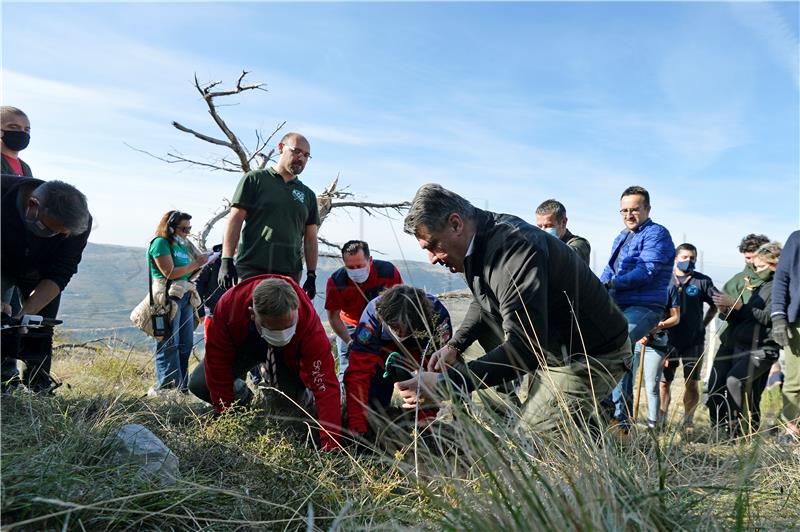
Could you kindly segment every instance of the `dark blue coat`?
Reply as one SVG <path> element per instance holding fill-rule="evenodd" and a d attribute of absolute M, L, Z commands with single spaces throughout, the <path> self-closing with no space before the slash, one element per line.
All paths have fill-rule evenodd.
<path fill-rule="evenodd" d="M 790 235 L 781 253 L 780 259 L 774 277 L 772 296 L 772 315 L 779 314 L 785 314 L 789 323 L 794 323 L 800 314 L 800 229 Z"/>
<path fill-rule="evenodd" d="M 663 306 L 667 303 L 668 287 L 671 279 L 675 250 L 669 231 L 663 226 L 648 220 L 634 232 L 634 236 L 625 248 L 620 249 L 629 233 L 627 229 L 621 232 L 613 243 L 611 256 L 600 278 L 602 283 L 613 281 L 612 297 L 619 306 Z M 618 255 L 620 255 L 618 270 L 614 271 L 613 267 Z"/>

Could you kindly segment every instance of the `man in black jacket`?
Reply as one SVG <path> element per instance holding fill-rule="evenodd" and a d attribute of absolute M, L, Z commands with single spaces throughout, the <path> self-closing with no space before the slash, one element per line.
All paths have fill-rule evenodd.
<path fill-rule="evenodd" d="M 73 186 L 59 181 L 46 182 L 37 179 L 3 175 L 2 180 L 2 301 L 3 314 L 11 314 L 10 297 L 16 287 L 23 302 L 15 317 L 29 314 L 40 315 L 46 318 L 56 318 L 61 293 L 77 270 L 91 227 L 91 220 L 85 196 Z M 23 383 L 35 392 L 49 392 L 51 382 L 49 374 L 52 353 L 52 328 L 23 338 L 21 351 L 29 362 L 22 376 Z"/>
<path fill-rule="evenodd" d="M 542 431 L 555 427 L 566 411 L 582 424 L 596 418 L 598 401 L 607 395 L 629 366 L 632 356 L 625 318 L 585 262 L 565 244 L 519 218 L 480 210 L 458 195 L 434 183 L 419 188 L 405 221 L 405 231 L 415 236 L 433 264 L 442 264 L 454 272 L 463 272 L 474 298 L 465 318 L 447 346 L 433 354 L 427 371 L 396 385 L 407 405 L 416 405 L 419 378 L 422 398 L 440 399 L 448 382 L 466 392 L 506 383 L 527 373 L 531 375 L 529 396 L 522 410 L 522 422 L 529 430 Z M 463 366 L 455 365 L 456 355 L 478 340 L 487 353 Z"/>

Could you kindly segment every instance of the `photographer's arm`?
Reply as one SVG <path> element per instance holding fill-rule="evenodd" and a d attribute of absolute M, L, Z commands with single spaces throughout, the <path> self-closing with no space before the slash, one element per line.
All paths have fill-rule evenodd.
<path fill-rule="evenodd" d="M 24 302 L 17 316 L 18 317 L 28 314 L 37 314 L 53 300 L 58 296 L 61 291 L 60 286 L 50 279 L 42 279 L 36 286 L 27 298 L 23 298 Z"/>

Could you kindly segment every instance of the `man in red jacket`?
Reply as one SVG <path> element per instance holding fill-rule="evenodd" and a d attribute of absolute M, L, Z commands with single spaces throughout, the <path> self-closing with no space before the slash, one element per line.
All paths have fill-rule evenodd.
<path fill-rule="evenodd" d="M 214 317 L 208 330 L 205 358 L 193 371 L 189 383 L 190 392 L 212 405 L 219 413 L 237 401 L 244 403 L 249 397 L 249 391 L 243 381 L 248 370 L 263 363 L 265 381 L 302 405 L 309 389 L 313 395 L 320 425 L 320 441 L 324 450 L 337 449 L 341 426 L 339 388 L 328 338 L 318 316 L 305 292 L 290 278 L 278 275 L 267 274 L 246 279 L 225 293 L 216 305 Z"/>

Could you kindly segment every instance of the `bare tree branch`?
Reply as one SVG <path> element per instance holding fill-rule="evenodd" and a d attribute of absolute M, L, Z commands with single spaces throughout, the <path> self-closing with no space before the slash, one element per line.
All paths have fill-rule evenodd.
<path fill-rule="evenodd" d="M 260 132 L 256 129 L 256 148 L 252 155 L 247 162 L 252 162 L 254 158 L 261 157 L 261 160 L 258 168 L 263 169 L 274 153 L 274 149 L 270 150 L 267 156 L 262 155 L 263 149 L 267 146 L 278 131 L 283 128 L 287 121 L 284 121 L 275 128 L 266 139 L 262 140 Z"/>
<path fill-rule="evenodd" d="M 208 163 L 186 158 L 182 156 L 171 153 L 167 153 L 165 157 L 158 156 L 148 151 L 133 146 L 127 143 L 123 143 L 128 147 L 133 150 L 147 155 L 160 161 L 170 164 L 180 163 L 187 164 L 190 166 L 196 165 L 205 167 L 215 171 L 220 170 L 235 173 L 241 173 L 241 170 L 236 166 L 226 167 L 220 166 L 212 163 Z M 220 162 L 228 163 L 224 159 Z"/>
<path fill-rule="evenodd" d="M 54 349 L 64 349 L 87 348 L 90 344 L 111 341 L 122 344 L 128 346 L 132 346 L 127 342 L 115 337 L 101 337 L 84 342 L 80 343 L 72 343 L 58 344 L 53 346 Z"/>
<path fill-rule="evenodd" d="M 234 151 L 238 157 L 243 171 L 246 172 L 250 171 L 250 159 L 248 153 L 234 133 L 230 129 L 218 113 L 213 98 L 237 94 L 247 90 L 263 89 L 263 84 L 258 84 L 246 86 L 241 85 L 243 79 L 247 73 L 244 69 L 237 82 L 236 88 L 230 91 L 222 91 L 212 92 L 210 89 L 219 84 L 219 81 L 202 88 L 195 73 L 195 86 L 207 104 L 209 113 L 217 125 L 220 129 L 230 141 L 230 149 Z"/>
<path fill-rule="evenodd" d="M 223 206 L 204 224 L 203 228 L 198 237 L 198 246 L 200 250 L 205 251 L 207 250 L 206 243 L 207 238 L 214 225 L 220 220 L 226 217 L 229 213 L 231 208 L 230 203 L 227 199 L 223 199 Z"/>
<path fill-rule="evenodd" d="M 318 236 L 318 240 L 322 245 L 339 250 L 340 250 L 342 245 L 331 242 L 326 239 L 322 237 Z M 340 257 L 340 255 L 333 255 L 336 257 Z"/>
<path fill-rule="evenodd" d="M 217 97 L 235 95 L 247 90 L 261 90 L 267 93 L 267 90 L 264 83 L 259 83 L 243 86 L 242 82 L 245 76 L 251 72 L 247 71 L 243 71 L 239 78 L 238 77 L 236 88 L 231 90 L 211 92 L 211 89 L 221 84 L 221 81 L 211 83 L 205 86 L 204 91 L 209 97 L 213 98 Z"/>
<path fill-rule="evenodd" d="M 233 147 L 231 143 L 202 134 L 184 126 L 176 121 L 173 121 L 172 124 L 175 128 L 181 131 L 192 134 L 199 139 L 214 144 L 227 147 L 233 149 Z"/>
<path fill-rule="evenodd" d="M 372 214 L 370 209 L 391 209 L 401 211 L 407 209 L 412 205 L 409 201 L 393 203 L 376 203 L 356 201 L 347 201 L 345 202 L 338 202 L 332 203 L 331 208 L 357 207 L 366 211 L 367 213 Z"/>

